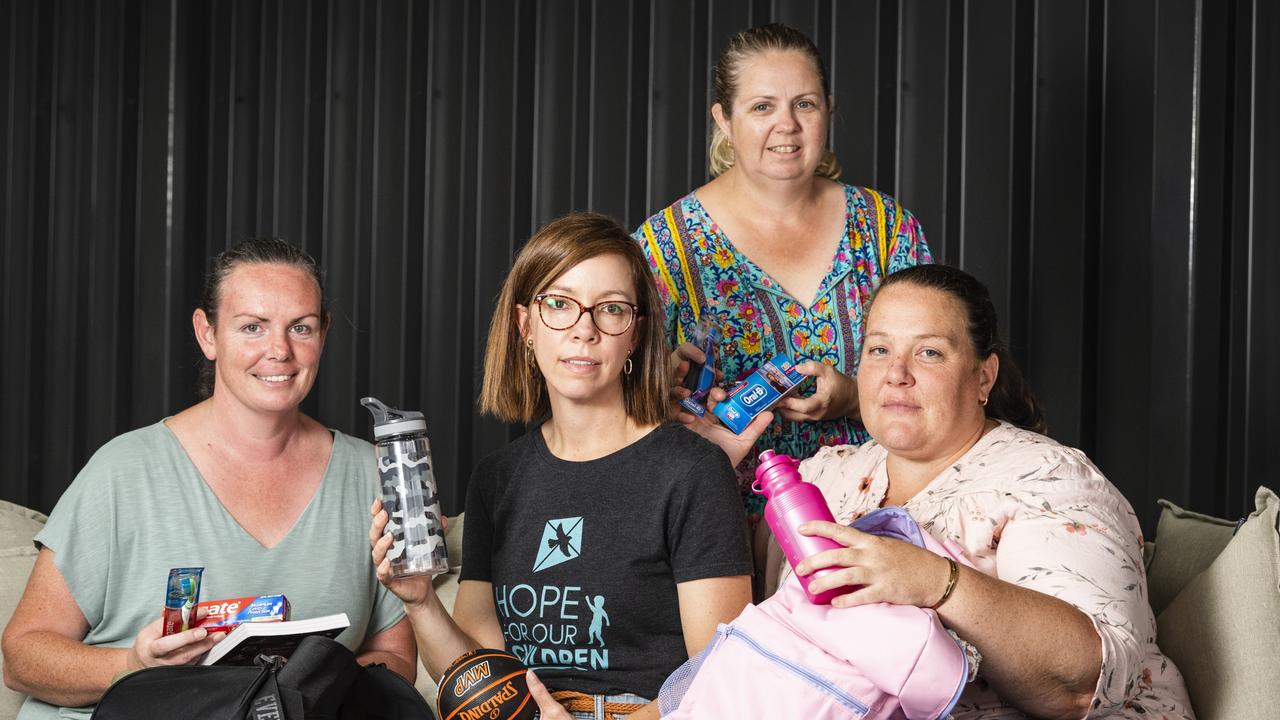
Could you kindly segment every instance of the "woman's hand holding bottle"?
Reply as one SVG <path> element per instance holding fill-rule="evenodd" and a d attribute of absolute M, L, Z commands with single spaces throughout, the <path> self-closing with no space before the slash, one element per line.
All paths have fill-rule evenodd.
<path fill-rule="evenodd" d="M 371 506 L 370 513 L 372 518 L 369 533 L 372 561 L 376 569 L 377 579 L 404 603 L 408 606 L 424 605 L 435 595 L 430 575 L 420 575 L 397 578 L 393 577 L 391 561 L 387 556 L 394 539 L 392 535 L 385 532 L 389 517 L 380 499 L 376 499 Z"/>

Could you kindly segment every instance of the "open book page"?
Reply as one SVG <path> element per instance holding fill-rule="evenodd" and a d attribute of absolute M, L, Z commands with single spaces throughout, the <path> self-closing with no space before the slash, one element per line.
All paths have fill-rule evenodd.
<path fill-rule="evenodd" d="M 312 635 L 323 635 L 333 639 L 349 626 L 349 619 L 345 613 L 309 618 L 310 619 L 275 622 L 244 623 L 238 626 L 201 658 L 199 665 L 250 665 L 258 654 L 289 656 L 305 637 Z"/>

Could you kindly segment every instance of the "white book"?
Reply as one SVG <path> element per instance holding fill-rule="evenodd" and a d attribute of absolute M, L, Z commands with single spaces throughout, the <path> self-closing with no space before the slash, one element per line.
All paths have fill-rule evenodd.
<path fill-rule="evenodd" d="M 313 635 L 322 635 L 333 639 L 349 626 L 349 619 L 345 613 L 309 618 L 309 619 L 278 622 L 249 622 L 241 624 L 230 632 L 201 658 L 199 665 L 250 665 L 259 654 L 278 655 L 287 658 L 304 638 Z"/>

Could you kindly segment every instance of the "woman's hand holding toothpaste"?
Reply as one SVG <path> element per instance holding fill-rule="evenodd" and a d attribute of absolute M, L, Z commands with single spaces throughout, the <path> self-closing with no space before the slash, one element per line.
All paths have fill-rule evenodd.
<path fill-rule="evenodd" d="M 227 634 L 224 632 L 210 632 L 201 626 L 166 636 L 162 636 L 163 618 L 158 618 L 140 630 L 126 656 L 126 671 L 130 672 L 150 667 L 166 665 L 187 665 L 195 662 Z M 203 618 L 204 611 L 197 611 L 197 621 Z"/>

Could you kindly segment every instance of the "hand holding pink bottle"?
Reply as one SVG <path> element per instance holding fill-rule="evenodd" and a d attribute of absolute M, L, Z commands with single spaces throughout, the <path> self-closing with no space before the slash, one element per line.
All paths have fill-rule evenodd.
<path fill-rule="evenodd" d="M 835 522 L 820 488 L 803 481 L 798 472 L 798 463 L 788 456 L 767 449 L 759 455 L 759 463 L 755 471 L 756 479 L 752 486 L 753 491 L 765 495 L 767 500 L 764 517 L 793 569 L 806 558 L 825 550 L 842 548 L 840 544 L 830 538 L 802 535 L 797 529 L 807 521 Z M 852 591 L 852 586 L 836 587 L 816 595 L 809 592 L 810 581 L 836 571 L 835 567 L 827 567 L 798 578 L 808 600 L 815 604 L 829 604 L 834 597 Z"/>

